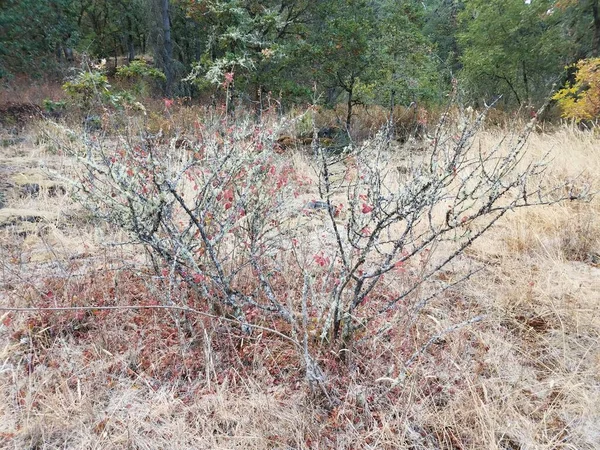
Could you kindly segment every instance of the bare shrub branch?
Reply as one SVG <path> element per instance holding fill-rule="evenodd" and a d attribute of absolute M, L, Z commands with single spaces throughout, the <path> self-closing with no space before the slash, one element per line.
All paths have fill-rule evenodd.
<path fill-rule="evenodd" d="M 518 208 L 547 205 L 567 200 L 580 200 L 588 197 L 589 188 L 576 180 L 567 180 L 557 185 L 544 179 L 548 161 L 526 161 L 526 142 L 535 125 L 533 120 L 514 140 L 507 139 L 490 150 L 475 149 L 476 135 L 483 120 L 483 114 L 456 133 L 443 120 L 433 139 L 422 154 L 410 155 L 409 167 L 392 166 L 402 149 L 395 148 L 387 133 L 381 132 L 372 139 L 354 147 L 349 147 L 344 155 L 330 156 L 321 148 L 318 161 L 319 190 L 328 205 L 341 205 L 334 213 L 330 207 L 331 259 L 340 261 L 334 269 L 336 279 L 335 288 L 328 294 L 331 314 L 323 324 L 322 336 L 349 341 L 354 331 L 374 319 L 399 308 L 405 309 L 412 317 L 432 299 L 457 283 L 435 279 L 505 215 Z M 353 169 L 357 176 L 337 179 L 331 175 L 342 164 Z M 388 275 L 401 280 L 392 291 L 382 295 Z M 462 282 L 472 275 L 471 271 L 457 278 Z"/>
<path fill-rule="evenodd" d="M 316 254 L 312 253 L 317 240 L 298 224 L 303 208 L 299 192 L 310 192 L 310 180 L 275 148 L 278 126 L 267 122 L 209 120 L 196 124 L 196 133 L 187 148 L 177 148 L 177 140 L 151 139 L 143 132 L 114 139 L 75 140 L 66 148 L 79 159 L 82 168 L 74 195 L 93 214 L 128 232 L 161 260 L 157 269 L 190 285 L 214 316 L 230 316 L 246 331 L 274 328 L 298 349 L 309 382 L 324 391 L 325 375 L 313 353 L 326 343 L 339 342 L 344 350 L 355 341 L 355 333 L 375 322 L 380 331 L 394 327 L 410 329 L 429 302 L 472 276 L 477 271 L 464 256 L 467 249 L 508 213 L 516 209 L 587 198 L 589 188 L 573 179 L 555 185 L 544 178 L 548 162 L 527 160 L 526 143 L 535 123 L 531 122 L 521 134 L 488 150 L 477 147 L 477 135 L 484 116 L 456 131 L 446 117 L 420 153 L 407 153 L 391 140 L 385 129 L 366 142 L 353 144 L 337 155 L 319 144 L 316 129 L 313 148 L 320 200 L 311 203 L 324 206 L 327 225 Z M 408 366 L 431 345 L 427 344 L 406 361 Z M 271 327 L 253 324 L 270 318 Z"/>

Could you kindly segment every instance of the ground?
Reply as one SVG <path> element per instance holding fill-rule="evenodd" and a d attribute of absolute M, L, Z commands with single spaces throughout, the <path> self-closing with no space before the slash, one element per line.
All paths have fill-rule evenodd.
<path fill-rule="evenodd" d="M 186 317 L 166 310 L 83 311 L 23 313 L 0 311 L 0 448 L 106 448 L 305 449 L 313 448 L 500 449 L 596 449 L 600 438 L 600 198 L 586 202 L 569 202 L 510 213 L 466 254 L 460 264 L 478 264 L 483 270 L 422 310 L 414 329 L 419 342 L 440 335 L 411 368 L 402 384 L 391 386 L 404 360 L 394 337 L 383 333 L 356 346 L 356 358 L 338 359 L 320 354 L 333 403 L 310 387 L 295 349 L 267 331 L 246 336 L 216 317 Z M 92 218 L 71 200 L 65 177 L 77 170 L 76 163 L 53 146 L 44 124 L 32 123 L 15 138 L 7 135 L 0 150 L 0 306 L 126 305 L 150 303 L 163 288 L 152 271 L 145 253 L 122 233 Z M 550 154 L 549 172 L 557 181 L 581 175 L 597 190 L 600 186 L 600 141 L 595 134 L 566 127 L 547 132 L 538 130 L 528 142 L 530 156 Z M 492 147 L 507 131 L 491 129 L 480 133 L 478 144 Z M 294 155 L 291 159 L 308 173 L 310 155 Z M 444 334 L 450 326 L 480 315 L 484 319 Z M 309 224 L 319 230 L 319 212 Z M 202 333 L 186 333 L 188 322 Z M 451 270 L 440 277 L 453 277 Z"/>

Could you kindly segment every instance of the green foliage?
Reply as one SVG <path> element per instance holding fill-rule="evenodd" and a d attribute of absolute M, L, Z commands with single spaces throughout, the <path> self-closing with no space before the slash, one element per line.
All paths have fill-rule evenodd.
<path fill-rule="evenodd" d="M 125 81 L 125 89 L 136 95 L 147 95 L 152 81 L 159 81 L 166 82 L 166 77 L 164 73 L 158 69 L 150 66 L 143 60 L 135 60 L 127 65 L 119 67 L 116 72 L 117 79 L 118 78 Z"/>
<path fill-rule="evenodd" d="M 505 108 L 543 102 L 553 83 L 563 77 L 563 67 L 585 57 L 600 56 L 600 0 L 417 0 L 46 0 L 0 0 L 0 78 L 19 73 L 50 73 L 71 61 L 72 49 L 95 58 L 110 59 L 116 69 L 126 57 L 130 64 L 116 70 L 120 94 L 111 91 L 111 102 L 123 103 L 128 95 L 145 96 L 152 92 L 151 87 L 165 86 L 182 95 L 210 94 L 222 97 L 218 90 L 225 86 L 229 99 L 262 109 L 274 97 L 285 107 L 313 101 L 316 96 L 329 106 L 344 102 L 350 118 L 353 104 L 376 104 L 388 107 L 415 102 L 431 106 L 443 102 L 455 79 L 459 78 L 467 100 L 479 102 L 503 95 Z M 81 102 L 93 80 L 78 79 L 69 89 Z M 154 52 L 154 68 L 135 56 Z"/>
<path fill-rule="evenodd" d="M 371 79 L 376 80 L 376 91 L 375 102 L 380 104 L 393 103 L 407 104 L 414 101 L 440 101 L 444 92 L 444 88 L 441 84 L 439 61 L 435 57 L 432 44 L 422 31 L 424 24 L 424 17 L 420 5 L 415 2 L 405 0 L 401 2 L 395 1 L 384 1 L 378 16 L 378 34 L 375 39 L 370 39 L 371 47 L 372 72 Z"/>
<path fill-rule="evenodd" d="M 116 91 L 109 83 L 107 76 L 102 71 L 96 70 L 91 71 L 82 71 L 72 79 L 63 84 L 63 88 L 68 95 L 72 98 L 76 105 L 86 113 L 96 107 L 103 106 L 111 106 L 118 109 L 126 107 L 132 107 L 136 109 L 144 109 L 142 105 L 137 102 L 133 93 L 127 90 Z"/>
<path fill-rule="evenodd" d="M 599 15 L 600 3 L 598 0 L 556 0 L 553 3 L 555 13 L 560 17 L 560 26 L 563 30 L 564 35 L 574 44 L 571 53 L 571 62 L 586 58 L 600 56 L 600 19 Z"/>
<path fill-rule="evenodd" d="M 114 55 L 116 50 L 120 53 L 127 52 L 129 46 L 143 47 L 142 38 L 149 33 L 150 18 L 148 17 L 150 2 L 143 0 L 79 0 L 77 9 L 79 29 L 82 37 L 80 45 L 81 50 L 95 57 L 101 58 Z"/>
<path fill-rule="evenodd" d="M 397 1 L 383 0 L 375 3 L 363 0 L 337 0 L 322 4 L 318 12 L 318 17 L 328 17 L 326 21 L 317 23 L 312 31 L 311 60 L 316 69 L 315 78 L 325 91 L 325 102 L 330 105 L 337 103 L 341 96 L 347 106 L 346 126 L 350 125 L 353 106 L 359 104 L 372 104 L 389 105 L 438 98 L 443 90 L 439 84 L 439 69 L 432 52 L 432 47 L 421 31 L 423 17 L 421 4 L 410 0 Z"/>
<path fill-rule="evenodd" d="M 81 71 L 77 76 L 63 84 L 63 88 L 67 94 L 71 96 L 83 109 L 88 109 L 99 99 L 109 99 L 111 94 L 111 87 L 105 74 L 99 71 Z"/>
<path fill-rule="evenodd" d="M 518 106 L 525 103 L 540 102 L 546 97 L 566 61 L 564 57 L 568 52 L 568 41 L 562 39 L 561 28 L 555 25 L 559 17 L 551 11 L 552 2 L 545 0 L 539 0 L 527 3 L 522 0 L 466 0 L 464 9 L 459 16 L 463 31 L 459 35 L 459 42 L 462 52 L 461 61 L 463 65 L 462 76 L 473 99 L 487 100 L 498 95 L 503 95 L 506 102 Z"/>
<path fill-rule="evenodd" d="M 304 28 L 302 21 L 306 16 L 311 2 L 304 0 L 258 2 L 250 0 L 235 0 L 229 1 L 212 0 L 201 2 L 193 2 L 187 7 L 188 15 L 207 31 L 204 51 L 187 78 L 201 88 L 222 85 L 226 80 L 226 74 L 235 73 L 236 88 L 251 93 L 254 99 L 263 92 L 294 91 L 298 94 L 297 86 L 290 85 L 291 78 L 287 77 L 289 67 Z"/>
<path fill-rule="evenodd" d="M 47 57 L 61 51 L 64 46 L 73 46 L 77 41 L 79 35 L 75 18 L 74 2 L 67 0 L 2 0 L 0 4 L 0 77 L 18 73 L 28 73 L 34 75 L 46 74 L 56 69 L 58 65 L 56 57 Z"/>
<path fill-rule="evenodd" d="M 42 103 L 43 103 L 43 107 L 46 112 L 49 113 L 57 113 L 62 111 L 66 109 L 67 103 L 64 101 L 54 101 L 50 99 L 44 99 Z"/>
<path fill-rule="evenodd" d="M 573 119 L 577 121 L 588 120 L 595 120 L 600 118 L 600 58 L 591 58 L 593 59 L 582 60 L 574 65 L 576 71 L 575 82 L 569 83 L 554 95 L 553 99 L 557 101 L 562 111 L 562 116 L 569 119 Z"/>
<path fill-rule="evenodd" d="M 149 66 L 146 61 L 142 60 L 135 60 L 125 66 L 122 66 L 117 69 L 116 75 L 120 77 L 129 78 L 151 78 L 165 81 L 166 77 L 164 73 L 158 69 Z"/>
<path fill-rule="evenodd" d="M 457 35 L 458 25 L 458 16 L 463 7 L 462 1 L 454 0 L 431 0 L 428 5 L 424 13 L 422 32 L 432 43 L 435 49 L 435 53 L 446 70 L 444 74 L 448 79 L 460 71 L 459 48 Z"/>
<path fill-rule="evenodd" d="M 312 30 L 314 37 L 313 58 L 318 64 L 317 80 L 321 81 L 325 86 L 332 88 L 340 88 L 344 91 L 349 92 L 355 88 L 358 78 L 365 75 L 370 65 L 371 56 L 369 39 L 375 36 L 377 29 L 377 18 L 374 10 L 366 0 L 337 0 L 324 3 L 319 12 L 320 17 L 328 17 L 327 21 L 318 24 L 316 29 Z"/>

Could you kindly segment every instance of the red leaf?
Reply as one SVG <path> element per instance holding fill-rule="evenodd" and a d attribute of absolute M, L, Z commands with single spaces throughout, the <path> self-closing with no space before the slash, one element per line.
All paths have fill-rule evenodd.
<path fill-rule="evenodd" d="M 193 275 L 192 278 L 195 283 L 200 283 L 204 281 L 205 280 L 205 276 L 204 275 L 200 273 L 197 273 Z"/>
<path fill-rule="evenodd" d="M 322 267 L 323 267 L 330 264 L 330 259 L 327 257 L 325 257 L 321 254 L 319 254 L 314 256 L 314 261 Z"/>
<path fill-rule="evenodd" d="M 395 270 L 399 273 L 403 273 L 406 271 L 405 266 L 404 268 L 405 262 L 403 261 L 398 261 L 394 266 Z"/>

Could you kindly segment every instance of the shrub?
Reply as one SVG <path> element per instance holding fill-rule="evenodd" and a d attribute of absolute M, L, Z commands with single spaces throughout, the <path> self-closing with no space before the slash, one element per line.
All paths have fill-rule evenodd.
<path fill-rule="evenodd" d="M 83 110 L 88 110 L 98 102 L 109 100 L 111 95 L 111 88 L 107 76 L 100 71 L 82 71 L 70 80 L 63 84 L 63 88 L 67 94 L 73 98 Z"/>
<path fill-rule="evenodd" d="M 361 144 L 347 147 L 342 155 L 330 155 L 313 139 L 319 194 L 323 208 L 304 208 L 303 195 L 310 191 L 311 181 L 298 171 L 287 155 L 278 154 L 274 148 L 279 126 L 266 121 L 261 123 L 225 117 L 196 123 L 195 134 L 185 147 L 155 139 L 135 139 L 136 132 L 119 140 L 114 149 L 97 140 L 75 143 L 71 150 L 83 165 L 75 196 L 96 216 L 115 224 L 151 250 L 159 276 L 189 285 L 213 313 L 237 322 L 244 332 L 266 327 L 295 345 L 304 362 L 308 381 L 321 385 L 325 378 L 314 354 L 333 345 L 342 356 L 360 339 L 370 339 L 392 329 L 398 332 L 409 329 L 428 302 L 471 276 L 475 272 L 458 264 L 465 251 L 503 216 L 517 208 L 585 198 L 587 191 L 568 181 L 560 185 L 546 185 L 543 180 L 544 162 L 524 162 L 525 144 L 534 122 L 507 148 L 498 147 L 485 152 L 472 146 L 483 115 L 456 135 L 448 132 L 445 115 L 427 151 L 411 166 L 401 169 L 392 165 L 394 149 L 386 129 Z M 407 357 L 393 384 L 401 381 L 407 367 L 434 341 L 433 337 Z M 325 214 L 328 224 L 318 236 L 309 231 L 313 214 Z M 452 328 L 478 321 L 478 316 Z"/>
<path fill-rule="evenodd" d="M 328 273 L 333 280 L 333 287 L 323 293 L 328 310 L 320 335 L 323 340 L 340 340 L 346 345 L 358 330 L 369 330 L 371 322 L 383 329 L 394 326 L 394 322 L 380 319 L 398 314 L 410 321 L 433 299 L 471 276 L 475 271 L 461 269 L 459 262 L 465 251 L 503 216 L 518 208 L 549 204 L 586 197 L 586 189 L 577 190 L 570 180 L 558 185 L 544 183 L 545 162 L 525 162 L 525 143 L 535 124 L 532 120 L 521 135 L 504 147 L 498 146 L 489 151 L 473 149 L 474 138 L 485 117 L 481 114 L 474 123 L 466 125 L 459 134 L 453 134 L 443 120 L 424 155 L 412 158 L 412 164 L 398 167 L 393 164 L 391 143 L 385 130 L 353 149 L 345 157 L 349 172 L 341 179 L 334 176 L 339 161 L 320 152 L 319 192 L 328 205 L 339 205 L 335 212 L 329 209 L 330 235 L 320 259 L 331 262 Z M 345 219 L 341 221 L 336 216 L 339 212 Z"/>
<path fill-rule="evenodd" d="M 145 77 L 158 79 L 161 80 L 166 81 L 166 76 L 158 69 L 149 66 L 146 61 L 142 60 L 134 60 L 128 65 L 119 67 L 116 72 L 117 76 L 127 78 Z"/>
<path fill-rule="evenodd" d="M 157 69 L 151 68 L 143 61 L 134 61 L 128 66 L 122 67 L 117 70 L 117 76 L 130 81 L 121 89 L 115 89 L 110 83 L 102 68 L 91 70 L 83 70 L 70 80 L 63 84 L 63 88 L 83 112 L 88 113 L 95 108 L 108 106 L 114 108 L 121 109 L 129 107 L 140 110 L 145 110 L 142 104 L 136 101 L 135 95 L 145 94 L 149 79 L 164 79 L 164 74 Z"/>
<path fill-rule="evenodd" d="M 117 149 L 110 150 L 99 144 L 86 149 L 87 156 L 79 155 L 79 159 L 86 169 L 78 183 L 77 196 L 94 214 L 126 230 L 151 249 L 161 260 L 159 271 L 164 277 L 177 277 L 192 286 L 215 314 L 229 316 L 239 322 L 243 330 L 250 331 L 249 317 L 274 315 L 294 330 L 300 330 L 293 311 L 274 282 L 283 262 L 280 254 L 290 242 L 285 237 L 297 209 L 289 202 L 305 181 L 283 157 L 272 152 L 276 130 L 263 125 L 255 125 L 248 121 L 231 125 L 224 121 L 217 121 L 209 125 L 197 124 L 195 140 L 183 148 L 177 148 L 177 138 L 167 143 L 148 138 L 141 141 L 122 139 Z M 313 366 L 312 358 L 305 352 L 306 366 Z"/>
<path fill-rule="evenodd" d="M 66 102 L 64 101 L 55 101 L 47 98 L 42 101 L 43 107 L 45 112 L 52 115 L 53 114 L 59 114 L 65 110 L 66 106 Z"/>
<path fill-rule="evenodd" d="M 131 90 L 134 95 L 147 95 L 152 80 L 166 82 L 166 75 L 158 69 L 149 66 L 145 60 L 135 60 L 125 66 L 122 66 L 117 69 L 116 74 L 117 78 L 123 80 L 127 80 L 126 86 L 127 90 Z"/>

